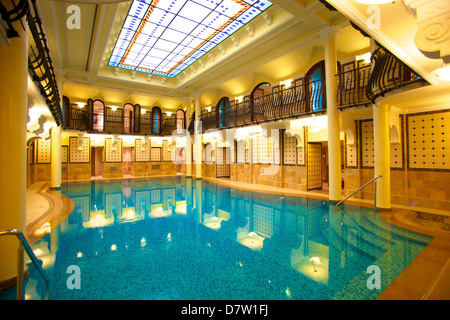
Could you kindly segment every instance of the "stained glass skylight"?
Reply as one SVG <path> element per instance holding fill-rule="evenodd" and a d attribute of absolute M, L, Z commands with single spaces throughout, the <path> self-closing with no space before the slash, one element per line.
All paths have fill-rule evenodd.
<path fill-rule="evenodd" d="M 131 5 L 120 34 L 108 64 L 112 66 L 170 77 L 174 77 L 198 59 L 272 5 L 271 3 L 265 0 L 134 0 Z"/>

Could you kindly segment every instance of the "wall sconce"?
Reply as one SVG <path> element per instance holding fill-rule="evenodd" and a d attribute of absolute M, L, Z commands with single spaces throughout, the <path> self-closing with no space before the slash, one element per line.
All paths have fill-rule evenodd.
<path fill-rule="evenodd" d="M 280 83 L 285 86 L 286 89 L 291 87 L 292 83 L 293 80 L 291 79 L 287 80 L 286 80 Z"/>
<path fill-rule="evenodd" d="M 361 55 L 356 55 L 356 61 L 363 60 L 364 60 L 365 63 L 371 63 L 371 53 L 369 52 L 366 53 Z"/>

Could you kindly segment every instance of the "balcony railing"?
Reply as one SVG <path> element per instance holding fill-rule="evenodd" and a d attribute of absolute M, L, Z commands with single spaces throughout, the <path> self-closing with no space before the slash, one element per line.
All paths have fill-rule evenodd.
<path fill-rule="evenodd" d="M 65 96 L 68 106 L 66 110 L 66 117 L 65 128 L 89 132 L 95 132 L 129 134 L 158 135 L 164 135 L 179 134 L 183 133 L 185 118 L 178 118 L 174 115 L 170 116 L 164 116 L 162 120 L 161 125 L 157 133 L 154 133 L 152 129 L 153 126 L 151 112 L 147 112 L 138 116 L 124 116 L 123 109 L 118 108 L 114 110 L 109 107 L 105 107 L 103 111 L 95 111 L 90 112 L 84 108 L 80 108 L 77 104 L 71 104 Z"/>
<path fill-rule="evenodd" d="M 419 83 L 423 84 L 426 83 L 420 76 L 399 59 L 387 50 L 380 46 L 372 55 L 371 61 L 374 66 L 369 79 L 368 86 L 366 89 L 366 94 L 372 102 L 377 98 L 395 89 L 403 87 L 410 84 Z"/>
<path fill-rule="evenodd" d="M 371 103 L 371 101 L 367 95 L 367 90 L 371 67 L 370 65 L 346 71 L 339 74 L 337 76 L 339 82 L 338 97 L 338 102 L 341 107 L 356 106 L 365 105 Z"/>
<path fill-rule="evenodd" d="M 263 122 L 294 117 L 309 113 L 318 112 L 322 112 L 326 110 L 325 94 L 325 79 L 318 80 L 299 84 L 298 85 L 283 89 L 277 92 L 246 100 L 229 106 L 222 115 L 218 114 L 216 109 L 202 114 L 202 131 L 212 129 L 231 128 L 249 124 L 257 124 Z M 188 130 L 193 132 L 193 122 Z"/>
<path fill-rule="evenodd" d="M 372 54 L 371 63 L 370 65 L 365 66 L 342 72 L 336 75 L 339 84 L 338 99 L 340 107 L 352 107 L 374 103 L 378 97 L 383 96 L 392 90 L 401 88 L 408 85 L 423 85 L 427 82 L 395 56 L 381 46 Z"/>
<path fill-rule="evenodd" d="M 248 96 L 241 101 L 236 103 L 231 102 L 227 105 L 221 105 L 208 112 L 203 111 L 201 118 L 202 133 L 210 129 L 222 129 L 254 124 L 288 118 L 294 118 L 305 114 L 326 112 L 326 94 L 325 79 L 307 82 L 305 78 L 296 81 L 296 85 L 265 95 L 252 98 Z M 335 76 L 338 83 L 338 93 L 337 100 L 340 108 L 368 105 L 375 102 L 376 98 L 384 95 L 388 92 L 412 84 L 427 83 L 397 58 L 385 49 L 381 47 L 372 54 L 372 64 L 343 71 Z M 93 115 L 76 107 L 71 107 L 69 127 L 74 129 L 92 131 L 101 131 L 115 133 L 153 134 L 151 113 L 147 112 L 139 117 L 129 118 L 123 115 L 122 109 L 112 112 L 110 108 L 105 107 L 105 116 Z M 174 116 L 162 118 L 161 126 L 156 134 L 161 135 L 172 135 L 177 128 L 184 128 L 184 118 L 178 119 Z M 194 131 L 194 116 L 193 115 L 188 129 L 192 135 Z"/>

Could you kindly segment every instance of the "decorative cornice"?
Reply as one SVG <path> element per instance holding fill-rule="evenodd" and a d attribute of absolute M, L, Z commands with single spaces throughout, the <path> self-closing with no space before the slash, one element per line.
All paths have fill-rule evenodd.
<path fill-rule="evenodd" d="M 415 11 L 418 28 L 414 37 L 414 41 L 418 49 L 427 57 L 433 59 L 441 59 L 446 63 L 450 63 L 450 2 L 447 0 L 404 0 L 405 5 Z"/>
<path fill-rule="evenodd" d="M 341 28 L 340 28 L 336 26 L 330 26 L 325 29 L 319 32 L 318 36 L 323 40 L 325 40 L 331 38 L 336 38 L 341 32 Z"/>

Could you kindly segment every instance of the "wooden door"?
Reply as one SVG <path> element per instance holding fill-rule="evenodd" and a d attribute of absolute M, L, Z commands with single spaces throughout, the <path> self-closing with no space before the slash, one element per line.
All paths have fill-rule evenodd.
<path fill-rule="evenodd" d="M 309 190 L 318 189 L 322 189 L 322 143 L 308 143 L 307 172 L 307 189 Z"/>

